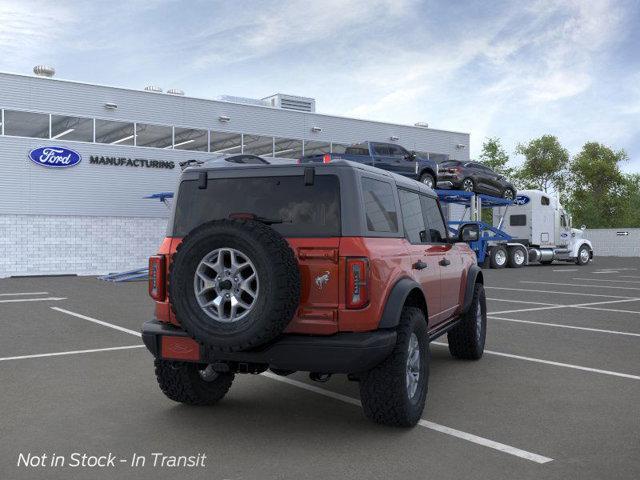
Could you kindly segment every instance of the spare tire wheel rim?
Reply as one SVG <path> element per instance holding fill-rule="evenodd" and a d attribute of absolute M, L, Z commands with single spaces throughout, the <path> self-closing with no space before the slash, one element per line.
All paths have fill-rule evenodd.
<path fill-rule="evenodd" d="M 233 248 L 219 248 L 210 252 L 202 258 L 195 271 L 194 280 L 194 291 L 197 302 L 204 312 L 215 321 L 226 323 L 238 322 L 251 312 L 257 302 L 259 291 L 259 281 L 257 271 L 254 265 L 247 255 Z"/>
<path fill-rule="evenodd" d="M 420 374 L 420 348 L 418 339 L 416 334 L 412 333 L 409 340 L 407 360 L 406 371 L 406 383 L 408 396 L 411 400 L 415 395 L 418 387 Z"/>

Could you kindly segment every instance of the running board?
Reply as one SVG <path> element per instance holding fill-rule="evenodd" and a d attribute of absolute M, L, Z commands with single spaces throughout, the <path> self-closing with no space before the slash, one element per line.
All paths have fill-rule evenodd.
<path fill-rule="evenodd" d="M 438 326 L 434 329 L 428 332 L 429 338 L 429 342 L 431 342 L 443 335 L 456 326 L 461 320 L 460 316 L 443 324 Z"/>

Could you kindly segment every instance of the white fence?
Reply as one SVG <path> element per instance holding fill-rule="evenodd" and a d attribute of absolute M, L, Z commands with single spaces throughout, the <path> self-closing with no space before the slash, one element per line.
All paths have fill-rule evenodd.
<path fill-rule="evenodd" d="M 637 257 L 640 257 L 640 228 L 597 229 L 586 229 L 584 237 L 592 242 L 595 256 Z"/>

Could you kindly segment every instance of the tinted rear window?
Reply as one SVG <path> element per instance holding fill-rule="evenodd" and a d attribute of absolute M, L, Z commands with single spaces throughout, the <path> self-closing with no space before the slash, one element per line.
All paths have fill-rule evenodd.
<path fill-rule="evenodd" d="M 462 163 L 459 161 L 445 160 L 447 161 L 442 161 L 439 165 L 442 167 L 455 167 L 460 165 Z"/>
<path fill-rule="evenodd" d="M 340 206 L 339 179 L 334 175 L 316 175 L 314 185 L 305 186 L 303 176 L 264 177 L 221 179 L 209 179 L 207 189 L 198 189 L 198 180 L 188 180 L 181 183 L 176 206 L 173 235 L 182 237 L 201 224 L 212 220 L 229 218 L 230 213 L 249 213 L 269 220 L 282 220 L 282 223 L 275 223 L 270 226 L 286 237 L 323 237 L 340 235 Z"/>

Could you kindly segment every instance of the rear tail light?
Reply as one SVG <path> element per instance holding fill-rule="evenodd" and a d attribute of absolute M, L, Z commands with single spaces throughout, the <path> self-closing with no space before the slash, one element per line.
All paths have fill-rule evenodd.
<path fill-rule="evenodd" d="M 149 258 L 149 286 L 148 284 L 149 295 L 156 301 L 165 301 L 166 269 L 165 255 L 157 255 Z"/>
<path fill-rule="evenodd" d="M 327 153 L 323 155 L 323 163 L 330 163 L 331 161 L 331 155 Z"/>
<path fill-rule="evenodd" d="M 347 258 L 346 264 L 347 276 L 346 307 L 352 309 L 364 308 L 369 302 L 370 291 L 369 290 L 369 262 L 367 258 Z"/>

